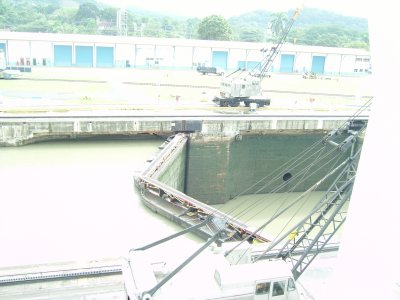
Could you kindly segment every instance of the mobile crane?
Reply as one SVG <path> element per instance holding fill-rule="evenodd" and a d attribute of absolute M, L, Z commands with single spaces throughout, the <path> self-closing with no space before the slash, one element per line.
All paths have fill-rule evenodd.
<path fill-rule="evenodd" d="M 220 96 L 216 96 L 213 100 L 214 103 L 221 107 L 228 107 L 226 106 L 237 107 L 242 101 L 248 108 L 251 103 L 255 103 L 259 108 L 270 104 L 270 99 L 265 99 L 262 95 L 262 91 L 261 84 L 264 78 L 267 77 L 267 73 L 272 65 L 283 44 L 295 21 L 298 17 L 300 13 L 300 9 L 298 7 L 295 11 L 285 27 L 276 44 L 268 50 L 266 55 L 262 61 L 250 71 L 243 69 L 239 69 L 223 78 L 220 85 Z M 260 73 L 255 71 L 260 68 Z"/>

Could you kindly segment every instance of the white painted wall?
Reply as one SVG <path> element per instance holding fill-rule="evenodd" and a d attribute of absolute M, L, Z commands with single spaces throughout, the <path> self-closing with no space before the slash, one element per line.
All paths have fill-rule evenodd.
<path fill-rule="evenodd" d="M 125 67 L 126 59 L 130 61 L 131 67 L 153 67 L 154 62 L 145 58 L 160 58 L 158 67 L 173 68 L 192 68 L 199 63 L 212 64 L 212 51 L 224 51 L 228 52 L 227 68 L 231 70 L 236 69 L 239 61 L 261 61 L 264 55 L 260 50 L 264 45 L 260 43 L 249 43 L 171 39 L 143 38 L 125 39 L 114 37 L 79 35 L 59 35 L 19 33 L 9 33 L 11 38 L 4 40 L 8 45 L 8 54 L 10 62 L 15 64 L 22 57 L 31 59 L 35 57 L 41 64 L 44 57 L 50 66 L 53 62 L 53 45 L 72 45 L 73 64 L 75 60 L 75 45 L 82 45 L 115 47 L 115 60 L 116 66 Z M 366 50 L 318 47 L 285 44 L 273 63 L 273 71 L 279 71 L 281 54 L 295 54 L 294 71 L 300 73 L 311 70 L 312 62 L 312 55 L 319 55 L 326 56 L 325 73 L 339 73 L 345 75 L 364 75 L 370 66 L 369 58 L 369 54 Z M 355 73 L 356 69 L 365 71 Z M 97 56 L 94 52 L 94 62 Z M 355 59 L 361 57 L 361 61 Z M 17 39 L 11 36 L 16 35 Z M 267 49 L 270 45 L 265 45 Z"/>
<path fill-rule="evenodd" d="M 337 54 L 330 54 L 326 56 L 325 61 L 325 68 L 324 70 L 326 74 L 330 74 L 335 75 L 339 74 L 341 66 L 341 55 Z"/>
<path fill-rule="evenodd" d="M 355 60 L 356 56 L 354 55 L 343 55 L 343 57 L 341 67 L 341 74 L 345 75 L 348 74 L 352 74 L 354 73 L 355 65 Z"/>
<path fill-rule="evenodd" d="M 355 62 L 355 66 L 353 67 L 359 71 L 357 72 L 366 73 L 368 69 L 369 71 L 370 65 L 370 58 L 366 56 L 357 56 Z"/>
<path fill-rule="evenodd" d="M 244 49 L 231 49 L 228 56 L 228 69 L 236 70 L 238 66 L 238 62 L 241 61 L 245 61 L 246 59 L 246 50 Z"/>
<path fill-rule="evenodd" d="M 247 53 L 247 61 L 261 61 L 263 59 L 264 55 L 260 50 L 248 50 Z"/>
<path fill-rule="evenodd" d="M 295 59 L 295 63 L 294 70 L 300 72 L 300 73 L 307 72 L 311 71 L 312 61 L 312 55 L 313 54 L 309 53 L 299 52 L 301 53 L 297 53 L 297 55 Z"/>
<path fill-rule="evenodd" d="M 36 58 L 37 64 L 39 66 L 43 65 L 43 59 L 47 60 L 46 61 L 46 66 L 48 62 L 49 63 L 52 64 L 53 62 L 53 50 L 52 43 L 50 42 L 32 41 L 31 44 L 31 54 L 32 58 Z"/>
<path fill-rule="evenodd" d="M 18 62 L 19 63 L 21 58 L 23 58 L 25 63 L 27 58 L 31 59 L 30 58 L 30 46 L 28 41 L 9 41 L 8 46 L 8 54 L 9 64 L 14 65 Z"/>
<path fill-rule="evenodd" d="M 150 62 L 146 59 L 149 58 L 154 58 L 155 54 L 155 46 L 153 45 L 136 45 L 136 47 L 135 49 L 136 53 L 135 66 L 140 67 L 147 67 L 149 63 Z"/>
<path fill-rule="evenodd" d="M 197 47 L 194 49 L 193 62 L 196 63 L 203 63 L 207 65 L 211 65 L 212 61 L 212 55 L 211 48 L 201 47 Z"/>
<path fill-rule="evenodd" d="M 155 51 L 155 58 L 157 59 L 159 66 L 173 66 L 174 64 L 175 51 L 175 47 L 171 46 L 163 46 L 157 45 Z"/>
<path fill-rule="evenodd" d="M 181 47 L 177 46 L 176 48 L 175 46 L 175 54 L 172 66 L 182 68 L 192 68 L 194 62 L 192 61 L 193 51 L 193 47 Z"/>
<path fill-rule="evenodd" d="M 135 49 L 133 45 L 125 44 L 116 44 L 115 53 L 116 66 L 120 67 L 124 67 L 126 66 L 126 62 L 128 59 L 132 67 L 134 59 L 135 51 Z"/>

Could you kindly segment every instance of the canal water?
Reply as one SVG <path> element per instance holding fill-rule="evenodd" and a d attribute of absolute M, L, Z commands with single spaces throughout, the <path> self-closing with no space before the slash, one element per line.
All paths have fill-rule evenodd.
<path fill-rule="evenodd" d="M 0 212 L 0 267 L 18 265 L 45 263 L 61 261 L 84 261 L 103 258 L 125 256 L 131 248 L 141 246 L 176 232 L 182 228 L 143 207 L 133 183 L 133 175 L 141 170 L 149 157 L 153 156 L 162 140 L 157 138 L 133 140 L 98 140 L 38 143 L 21 147 L 0 148 L 0 177 L 1 189 Z M 286 194 L 244 196 L 216 207 L 235 216 L 255 228 L 271 217 L 279 207 L 296 199 L 300 193 Z M 276 235 L 289 224 L 293 224 L 308 212 L 320 198 L 321 193 L 317 192 L 267 227 L 265 231 L 268 235 Z M 157 255 L 170 256 L 179 262 L 197 248 L 202 240 L 190 234 L 163 246 Z M 292 218 L 294 212 L 299 212 Z"/>
<path fill-rule="evenodd" d="M 162 140 L 155 138 L 139 140 L 107 140 L 39 143 L 20 147 L 0 148 L 0 179 L 1 189 L 0 212 L 0 267 L 8 266 L 77 260 L 83 261 L 108 257 L 118 257 L 126 255 L 130 248 L 139 246 L 175 232 L 179 227 L 151 212 L 142 205 L 133 184 L 133 175 L 142 168 L 147 159 L 155 153 Z M 200 240 L 192 236 L 178 241 L 195 246 Z"/>

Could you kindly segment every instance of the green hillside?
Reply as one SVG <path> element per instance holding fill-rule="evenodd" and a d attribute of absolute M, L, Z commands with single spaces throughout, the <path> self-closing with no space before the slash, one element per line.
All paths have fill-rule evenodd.
<path fill-rule="evenodd" d="M 0 0 L 0 30 L 32 32 L 71 33 L 117 35 L 116 21 L 117 9 L 95 1 L 81 0 Z M 288 42 L 299 44 L 340 47 L 369 48 L 367 19 L 344 16 L 330 12 L 311 8 L 305 8 L 293 27 L 288 37 Z M 201 32 L 207 31 L 207 26 L 216 26 L 211 23 L 204 25 L 201 19 L 167 15 L 160 12 L 156 12 L 130 7 L 128 11 L 128 35 L 133 36 L 186 38 L 192 38 L 197 39 L 208 38 L 201 35 Z M 223 35 L 223 39 L 240 41 L 259 42 L 274 41 L 274 32 L 272 24 L 276 23 L 278 15 L 267 11 L 254 11 L 230 18 L 222 25 L 228 34 Z M 291 16 L 292 12 L 286 12 L 283 17 Z"/>

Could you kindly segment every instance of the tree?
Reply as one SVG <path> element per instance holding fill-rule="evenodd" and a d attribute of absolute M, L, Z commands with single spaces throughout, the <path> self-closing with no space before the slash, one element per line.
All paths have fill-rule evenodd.
<path fill-rule="evenodd" d="M 209 40 L 232 40 L 232 30 L 230 26 L 226 20 L 221 16 L 216 15 L 212 15 L 205 18 L 201 21 L 199 25 L 198 32 L 200 39 Z"/>
<path fill-rule="evenodd" d="M 74 17 L 76 14 L 76 9 L 72 8 L 61 8 L 53 13 L 49 18 L 49 20 L 53 21 L 54 23 L 65 24 L 73 24 L 74 18 Z"/>
<path fill-rule="evenodd" d="M 38 16 L 36 19 L 28 23 L 24 23 L 17 26 L 16 29 L 17 31 L 36 32 L 51 32 L 51 28 L 49 28 L 48 23 L 45 17 L 43 16 Z"/>
<path fill-rule="evenodd" d="M 275 13 L 271 15 L 271 19 L 270 22 L 269 27 L 272 33 L 273 38 L 275 41 L 280 37 L 284 30 L 288 21 L 288 18 L 286 14 L 281 12 L 279 13 Z"/>
<path fill-rule="evenodd" d="M 145 24 L 143 31 L 143 36 L 150 37 L 164 37 L 163 34 L 164 34 L 162 28 L 161 23 L 160 25 L 160 20 L 153 19 L 149 19 L 147 23 L 142 23 Z"/>
<path fill-rule="evenodd" d="M 249 42 L 262 42 L 263 40 L 263 34 L 259 29 L 245 28 L 244 29 L 240 31 L 239 36 L 240 41 Z"/>
<path fill-rule="evenodd" d="M 0 29 L 2 29 L 8 27 L 9 23 L 8 25 L 9 13 L 10 9 L 9 5 L 2 0 L 0 0 Z"/>
<path fill-rule="evenodd" d="M 78 26 L 78 33 L 87 34 L 96 34 L 97 32 L 97 24 L 95 19 L 90 18 L 88 19 L 87 19 L 82 23 Z"/>
<path fill-rule="evenodd" d="M 198 38 L 212 40 L 237 40 L 249 42 L 274 41 L 281 35 L 289 19 L 285 13 L 271 13 L 264 11 L 256 11 L 233 17 L 228 20 L 216 15 L 201 19 L 193 18 L 189 19 L 169 17 L 161 14 L 135 13 L 128 11 L 128 34 L 137 36 L 191 38 Z M 0 30 L 44 32 L 77 33 L 115 34 L 115 28 L 117 9 L 104 5 L 97 7 L 95 0 L 0 0 Z M 297 44 L 339 47 L 345 47 L 368 48 L 369 42 L 367 20 L 359 18 L 341 16 L 333 13 L 312 9 L 304 9 L 301 15 L 287 37 L 287 41 Z M 97 21 L 101 21 L 101 31 L 99 31 Z"/>
<path fill-rule="evenodd" d="M 347 43 L 343 44 L 343 47 L 348 48 L 356 48 L 369 50 L 369 46 L 365 41 L 361 41 L 357 40 L 359 41 L 354 41 Z"/>
<path fill-rule="evenodd" d="M 106 21 L 111 23 L 111 22 L 115 23 L 116 22 L 117 14 L 117 9 L 113 7 L 107 7 L 105 8 L 99 12 L 99 15 L 102 20 Z"/>
<path fill-rule="evenodd" d="M 168 17 L 163 17 L 161 21 L 160 27 L 162 32 L 160 33 L 162 37 L 171 37 L 171 33 L 173 32 L 174 28 L 173 22 L 172 18 Z"/>
<path fill-rule="evenodd" d="M 87 23 L 86 19 L 92 19 L 96 20 L 99 15 L 99 10 L 95 4 L 91 3 L 84 3 L 80 5 L 75 17 L 75 20 L 79 23 Z"/>
<path fill-rule="evenodd" d="M 200 21 L 198 18 L 190 18 L 186 20 L 185 28 L 186 26 L 185 32 L 186 30 L 185 37 L 190 39 L 198 37 L 197 36 L 198 28 Z"/>

